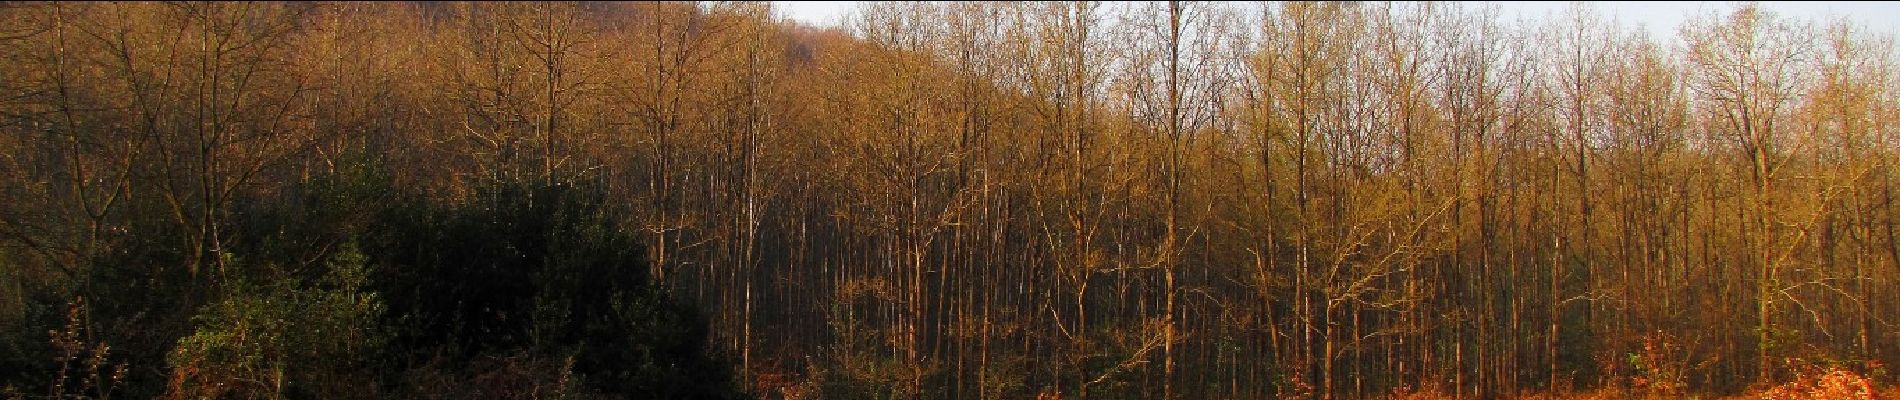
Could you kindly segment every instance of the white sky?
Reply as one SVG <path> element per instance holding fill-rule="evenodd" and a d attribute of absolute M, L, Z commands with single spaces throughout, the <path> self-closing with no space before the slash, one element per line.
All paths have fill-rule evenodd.
<path fill-rule="evenodd" d="M 1762 1 L 1759 5 L 1784 17 L 1808 21 L 1823 25 L 1837 17 L 1846 16 L 1870 31 L 1891 37 L 1900 36 L 1900 2 L 1882 1 Z M 1733 2 L 1703 1 L 1627 1 L 1623 2 L 1596 2 L 1592 5 L 1604 16 L 1614 18 L 1626 27 L 1633 28 L 1640 25 L 1657 38 L 1665 40 L 1675 38 L 1678 25 L 1690 17 L 1710 12 L 1725 12 L 1734 8 Z M 777 8 L 789 18 L 816 26 L 837 26 L 857 1 L 776 1 Z M 1500 7 L 1504 22 L 1518 18 L 1533 19 L 1555 14 L 1570 6 L 1568 1 L 1507 1 L 1494 3 Z"/>
<path fill-rule="evenodd" d="M 819 26 L 837 26 L 842 17 L 847 13 L 856 1 L 774 1 L 774 5 L 777 10 L 788 18 L 810 25 Z"/>

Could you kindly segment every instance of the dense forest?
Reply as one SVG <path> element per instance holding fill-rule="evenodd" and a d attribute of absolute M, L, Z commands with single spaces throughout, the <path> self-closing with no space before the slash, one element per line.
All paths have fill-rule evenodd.
<path fill-rule="evenodd" d="M 1694 17 L 1679 30 L 1649 33 L 1579 5 L 1539 20 L 1509 20 L 1493 7 L 1466 3 L 863 2 L 840 29 L 820 29 L 779 20 L 770 3 L 148 2 L 0 2 L 0 398 L 422 398 L 1101 399 L 1499 397 L 1552 394 L 1639 398 L 1703 395 L 1871 398 L 1900 380 L 1900 203 L 1895 204 L 1900 108 L 1893 38 L 1840 22 L 1791 19 L 1745 3 Z"/>

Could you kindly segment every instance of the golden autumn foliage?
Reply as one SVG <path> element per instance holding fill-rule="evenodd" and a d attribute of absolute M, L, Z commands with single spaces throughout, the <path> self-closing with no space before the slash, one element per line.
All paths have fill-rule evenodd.
<path fill-rule="evenodd" d="M 1678 30 L 1644 33 L 1578 5 L 1540 19 L 1512 21 L 1491 5 L 1428 2 L 865 2 L 837 29 L 785 21 L 770 2 L 0 2 L 0 333 L 0 393 L 140 397 L 609 397 L 620 395 L 857 399 L 1380 398 L 1878 398 L 1900 378 L 1880 367 L 1900 361 L 1900 202 L 1895 202 L 1900 109 L 1893 40 L 1854 25 L 1790 19 L 1748 2 L 1698 16 Z M 363 249 L 361 281 L 327 282 L 350 245 Z M 714 389 L 660 393 L 664 373 L 681 373 Z M 572 204 L 511 192 L 523 186 L 578 195 Z M 88 318 L 67 316 L 72 298 L 88 299 Z"/>

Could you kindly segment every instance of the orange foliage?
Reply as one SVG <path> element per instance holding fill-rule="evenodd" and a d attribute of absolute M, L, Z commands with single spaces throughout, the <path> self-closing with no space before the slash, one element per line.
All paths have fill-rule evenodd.
<path fill-rule="evenodd" d="M 1660 331 L 1643 336 L 1641 353 L 1632 356 L 1630 361 L 1637 374 L 1630 378 L 1631 389 L 1646 394 L 1652 398 L 1668 398 L 1681 396 L 1687 388 L 1686 382 L 1688 367 L 1687 361 L 1673 335 Z"/>
<path fill-rule="evenodd" d="M 1415 390 L 1407 386 L 1402 386 L 1395 389 L 1389 398 L 1395 400 L 1432 400 L 1451 399 L 1455 397 L 1435 389 Z"/>
<path fill-rule="evenodd" d="M 1765 400 L 1849 400 L 1870 400 L 1883 398 L 1876 392 L 1870 379 L 1844 368 L 1829 368 L 1824 371 L 1819 368 L 1804 368 L 1804 373 L 1795 380 L 1770 389 L 1755 397 Z"/>

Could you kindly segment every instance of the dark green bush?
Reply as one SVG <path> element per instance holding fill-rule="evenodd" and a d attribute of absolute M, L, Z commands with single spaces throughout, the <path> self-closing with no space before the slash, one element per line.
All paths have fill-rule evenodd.
<path fill-rule="evenodd" d="M 497 186 L 460 202 L 406 201 L 386 209 L 360 238 L 376 272 L 376 289 L 387 297 L 396 345 L 410 352 L 402 356 L 411 367 L 442 356 L 451 365 L 469 365 L 517 357 L 525 350 L 530 357 L 571 361 L 572 372 L 589 392 L 647 398 L 729 398 L 737 395 L 727 366 L 706 356 L 706 325 L 688 308 L 673 302 L 647 279 L 647 266 L 638 238 L 619 226 L 601 191 L 563 184 Z"/>
<path fill-rule="evenodd" d="M 0 329 L 0 377 L 15 395 L 52 393 L 61 364 L 50 363 L 61 349 L 46 333 L 66 325 L 67 302 L 84 297 L 90 310 L 76 328 L 89 333 L 85 346 L 110 345 L 101 362 L 107 367 L 129 366 L 114 395 L 133 398 L 602 398 L 717 399 L 740 397 L 728 363 L 708 357 L 705 322 L 650 282 L 641 237 L 620 225 L 602 190 L 566 184 L 514 183 L 492 185 L 462 199 L 442 199 L 396 187 L 370 162 L 355 170 L 238 198 L 226 220 L 222 267 L 190 271 L 174 225 L 157 218 L 131 225 L 127 239 L 86 266 L 82 278 L 25 293 L 18 324 Z"/>
<path fill-rule="evenodd" d="M 172 369 L 168 397 L 182 399 L 217 398 L 281 398 L 287 395 L 298 398 L 374 398 L 376 386 L 357 383 L 374 381 L 372 358 L 381 348 L 383 334 L 378 321 L 383 308 L 377 294 L 365 291 L 368 278 L 362 255 L 349 245 L 336 252 L 318 279 L 309 281 L 281 274 L 285 271 L 272 265 L 251 266 L 262 279 L 235 274 L 224 280 L 222 299 L 202 307 L 194 318 L 195 333 L 180 339 L 167 360 Z M 226 265 L 246 266 L 233 260 Z"/>

